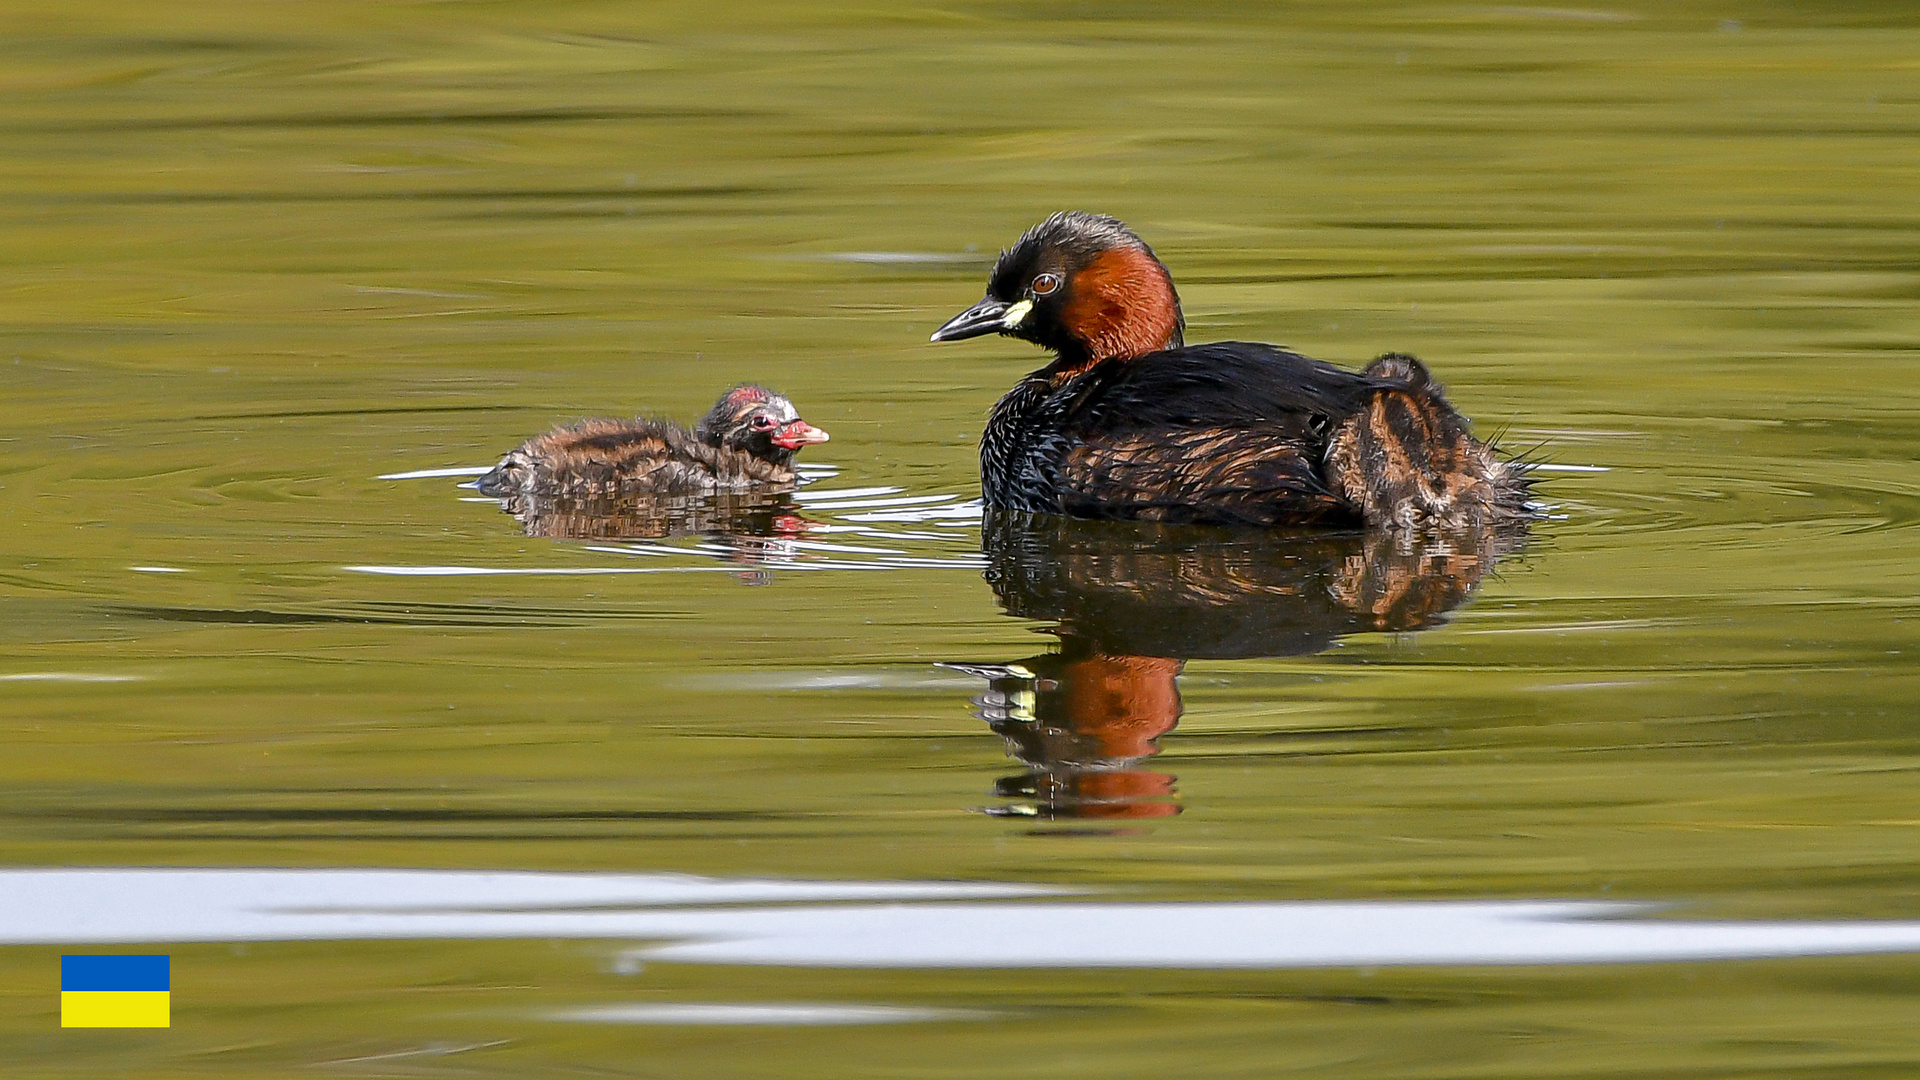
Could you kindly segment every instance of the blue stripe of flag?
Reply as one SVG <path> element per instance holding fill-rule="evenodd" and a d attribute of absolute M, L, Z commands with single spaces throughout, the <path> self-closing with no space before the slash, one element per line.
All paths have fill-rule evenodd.
<path fill-rule="evenodd" d="M 170 955 L 62 955 L 61 960 L 61 991 L 170 991 Z"/>

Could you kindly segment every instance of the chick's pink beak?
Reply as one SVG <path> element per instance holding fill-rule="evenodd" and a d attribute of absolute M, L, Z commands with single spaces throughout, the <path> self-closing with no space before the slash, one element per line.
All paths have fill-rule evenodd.
<path fill-rule="evenodd" d="M 796 419 L 780 427 L 771 437 L 771 441 L 776 445 L 789 450 L 796 450 L 805 445 L 829 442 L 830 436 L 826 431 L 812 426 L 801 420 Z"/>

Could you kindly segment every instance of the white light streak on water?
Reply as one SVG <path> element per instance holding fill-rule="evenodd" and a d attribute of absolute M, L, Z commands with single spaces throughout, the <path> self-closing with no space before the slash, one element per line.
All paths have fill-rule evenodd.
<path fill-rule="evenodd" d="M 1061 894 L 1045 886 L 968 882 L 817 882 L 713 879 L 663 874 L 580 874 L 380 870 L 99 869 L 0 870 L 0 943 L 51 944 L 281 940 L 628 938 L 656 942 L 623 954 L 621 961 L 867 968 L 1283 968 L 1412 965 L 1511 965 L 1660 962 L 1920 952 L 1920 921 L 1719 921 L 1654 918 L 1658 904 L 1579 900 L 1135 903 L 1007 899 Z"/>
<path fill-rule="evenodd" d="M 476 467 L 458 467 L 418 470 L 379 475 L 375 479 L 386 480 L 396 480 L 464 476 L 481 476 L 492 470 L 492 466 L 478 466 Z"/>
<path fill-rule="evenodd" d="M 804 504 L 812 504 L 839 500 L 898 494 L 905 489 L 894 486 L 876 486 L 859 488 L 824 490 L 825 491 L 809 490 L 795 493 L 794 497 L 797 502 Z"/>
<path fill-rule="evenodd" d="M 844 515 L 843 520 L 857 522 L 897 522 L 910 523 L 948 519 L 959 519 L 969 522 L 976 522 L 982 519 L 984 512 L 983 504 L 976 499 L 963 503 L 916 509 L 886 510 Z"/>

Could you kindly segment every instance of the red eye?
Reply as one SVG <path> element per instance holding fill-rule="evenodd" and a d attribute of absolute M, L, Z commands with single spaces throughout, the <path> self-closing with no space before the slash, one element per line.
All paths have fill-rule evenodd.
<path fill-rule="evenodd" d="M 1031 289 L 1034 294 L 1040 296 L 1048 295 L 1056 291 L 1060 284 L 1060 278 L 1052 273 L 1042 273 L 1035 278 L 1031 285 Z"/>
<path fill-rule="evenodd" d="M 764 414 L 757 414 L 752 418 L 751 423 L 753 428 L 761 430 L 769 429 L 775 426 L 775 422 L 773 418 Z"/>

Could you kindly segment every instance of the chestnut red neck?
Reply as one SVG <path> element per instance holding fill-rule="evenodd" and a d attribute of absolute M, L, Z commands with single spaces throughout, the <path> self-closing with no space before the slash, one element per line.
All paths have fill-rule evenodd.
<path fill-rule="evenodd" d="M 1178 298 L 1167 270 L 1148 250 L 1126 247 L 1102 251 L 1073 275 L 1069 295 L 1058 316 L 1064 330 L 1083 347 L 1088 365 L 1111 359 L 1123 359 L 1182 345 L 1184 326 Z"/>

